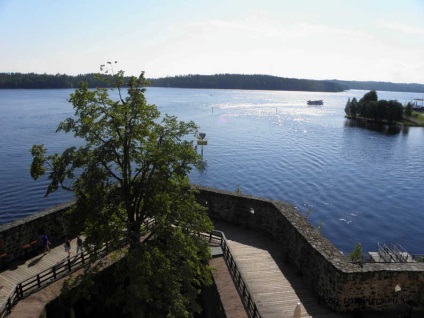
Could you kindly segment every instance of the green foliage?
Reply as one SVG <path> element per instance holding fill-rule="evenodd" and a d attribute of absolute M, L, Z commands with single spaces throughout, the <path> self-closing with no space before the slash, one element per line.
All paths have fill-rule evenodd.
<path fill-rule="evenodd" d="M 351 116 L 351 112 L 350 107 L 351 101 L 349 97 L 348 100 L 346 104 L 344 109 L 345 111 L 346 116 L 350 117 Z"/>
<path fill-rule="evenodd" d="M 354 97 L 352 100 L 348 99 L 345 109 L 346 116 L 350 118 L 355 118 L 358 116 L 365 118 L 371 119 L 377 122 L 385 121 L 389 124 L 394 124 L 394 123 L 402 121 L 403 117 L 403 107 L 398 101 L 392 100 L 379 100 L 376 91 L 370 91 L 363 96 L 358 102 Z"/>
<path fill-rule="evenodd" d="M 358 110 L 359 116 L 366 118 L 370 118 L 373 111 L 371 110 L 374 106 L 373 101 L 375 104 L 378 100 L 378 97 L 376 91 L 371 91 L 367 93 L 359 100 L 358 105 Z"/>
<path fill-rule="evenodd" d="M 126 310 L 131 313 L 144 312 L 140 317 L 164 317 L 169 313 L 174 317 L 192 317 L 193 313 L 202 311 L 200 307 L 195 301 L 187 302 L 187 299 L 196 299 L 202 286 L 211 285 L 210 268 L 205 265 L 210 257 L 205 241 L 198 240 L 195 236 L 186 234 L 180 226 L 172 228 L 164 228 L 157 232 L 158 236 L 147 243 L 139 246 L 128 258 L 128 263 L 135 264 L 136 268 L 129 273 L 130 281 L 135 282 L 129 286 L 124 283 L 117 287 L 122 293 L 115 300 L 126 301 Z M 128 293 L 133 297 L 128 298 Z M 122 279 L 118 281 L 125 282 Z"/>
<path fill-rule="evenodd" d="M 354 97 L 351 101 L 350 98 L 348 100 L 345 107 L 345 113 L 347 117 L 352 118 L 356 118 L 358 111 L 358 103 L 356 98 Z"/>
<path fill-rule="evenodd" d="M 410 116 L 412 115 L 413 107 L 414 107 L 413 103 L 409 102 L 408 103 L 405 107 L 404 112 L 406 116 Z"/>
<path fill-rule="evenodd" d="M 387 120 L 389 124 L 396 122 L 402 121 L 403 117 L 403 112 L 404 112 L 402 104 L 397 101 L 393 100 L 388 100 L 390 101 L 379 101 L 384 103 L 383 105 L 379 106 L 383 108 L 384 119 L 386 119 Z"/>
<path fill-rule="evenodd" d="M 97 74 L 90 73 L 88 74 L 73 76 L 62 74 L 50 75 L 52 74 L 18 73 L 0 73 L 0 88 L 11 89 L 21 88 L 26 89 L 44 89 L 48 88 L 52 89 L 57 88 L 77 88 L 80 82 L 86 82 L 89 88 L 100 87 L 112 87 L 98 78 L 97 79 Z M 130 77 L 126 77 L 127 82 Z"/>
<path fill-rule="evenodd" d="M 360 242 L 357 242 L 354 248 L 350 254 L 350 257 L 352 262 L 358 262 L 362 260 L 362 246 Z"/>
<path fill-rule="evenodd" d="M 190 75 L 151 79 L 151 86 L 166 87 L 195 88 L 234 89 L 282 90 L 299 91 L 313 91 L 338 92 L 348 88 L 338 84 L 328 81 L 309 80 L 289 78 L 284 78 L 266 75 L 219 74 L 221 75 Z M 97 77 L 97 74 L 88 74 L 73 76 L 62 74 L 51 75 L 47 74 L 24 73 L 0 73 L 0 88 L 77 88 L 80 82 L 86 82 L 89 88 L 100 87 L 113 87 L 111 80 L 112 74 L 106 73 L 111 76 L 108 81 L 103 81 Z M 124 77 L 125 83 L 129 81 L 130 77 Z"/>
<path fill-rule="evenodd" d="M 219 74 L 215 75 L 189 75 L 151 79 L 151 86 L 189 88 L 233 89 L 269 90 L 307 91 L 339 92 L 347 89 L 344 86 L 328 81 L 309 80 L 301 79 L 287 78 L 265 75 L 251 75 L 229 74 Z"/>
<path fill-rule="evenodd" d="M 329 81 L 340 85 L 346 87 L 346 89 L 365 90 L 389 91 L 402 92 L 411 92 L 424 93 L 424 85 L 415 83 L 398 83 L 386 82 L 364 81 L 350 81 L 334 80 Z"/>
<path fill-rule="evenodd" d="M 240 186 L 237 186 L 236 190 L 234 191 L 237 195 L 241 195 L 243 193 Z"/>
<path fill-rule="evenodd" d="M 424 256 L 421 256 L 415 259 L 417 260 L 415 261 L 419 262 L 423 262 L 424 264 Z"/>
<path fill-rule="evenodd" d="M 362 97 L 359 101 L 360 104 L 365 103 L 365 104 L 371 102 L 377 102 L 378 100 L 378 96 L 376 91 L 375 90 L 371 90 Z"/>
<path fill-rule="evenodd" d="M 424 124 L 424 114 L 420 112 L 414 111 L 412 112 L 412 116 L 414 116 L 415 117 L 417 121 L 421 122 L 421 124 Z"/>
<path fill-rule="evenodd" d="M 152 86 L 169 87 L 204 88 L 224 88 L 286 90 L 327 91 L 341 91 L 352 89 L 368 90 L 372 89 L 380 91 L 413 92 L 424 92 L 424 84 L 379 82 L 351 81 L 331 80 L 319 81 L 285 78 L 263 75 L 250 75 L 222 74 L 220 75 L 191 75 L 151 79 Z M 74 76 L 63 74 L 42 74 L 10 72 L 12 73 L 0 73 L 0 88 L 6 88 L 10 89 L 19 88 L 76 88 L 81 81 L 86 82 L 90 88 L 101 87 L 107 86 L 96 78 L 96 74 L 91 73 Z M 281 88 L 281 85 L 286 85 L 287 89 Z M 126 81 L 130 78 L 126 76 Z"/>
<path fill-rule="evenodd" d="M 197 203 L 194 191 L 190 186 L 188 172 L 202 161 L 193 144 L 199 130 L 194 123 L 178 121 L 176 117 L 167 115 L 161 116 L 155 105 L 147 104 L 144 94 L 147 83 L 143 73 L 138 77 L 131 77 L 127 83 L 123 71 L 114 72 L 112 63 L 101 67 L 103 72 L 98 79 L 115 88 L 116 100 L 109 98 L 109 90 L 102 88 L 89 90 L 87 83 L 82 83 L 69 99 L 75 111 L 75 116 L 60 123 L 58 130 L 71 133 L 87 142 L 84 146 L 68 148 L 61 153 L 48 155 L 43 145 L 34 145 L 31 150 L 32 156 L 31 175 L 35 180 L 46 174 L 50 182 L 45 195 L 51 194 L 60 188 L 74 191 L 77 201 L 71 211 L 70 219 L 75 228 L 84 228 L 85 242 L 91 249 L 110 241 L 114 248 L 124 247 L 128 254 L 120 269 L 121 285 L 119 290 L 132 316 L 148 317 L 143 314 L 143 310 L 155 312 L 157 317 L 187 317 L 198 309 L 195 296 L 202 284 L 210 284 L 207 261 L 210 256 L 207 246 L 193 237 L 193 233 L 209 231 L 213 228 L 204 208 Z M 149 228 L 149 238 L 140 243 L 140 235 L 145 234 L 144 223 L 151 218 L 155 220 L 153 227 Z M 125 83 L 128 87 L 125 93 L 122 88 Z M 176 300 L 165 305 L 172 297 Z M 189 140 L 188 135 L 193 135 L 193 141 Z M 151 308 L 160 303 L 160 308 Z"/>

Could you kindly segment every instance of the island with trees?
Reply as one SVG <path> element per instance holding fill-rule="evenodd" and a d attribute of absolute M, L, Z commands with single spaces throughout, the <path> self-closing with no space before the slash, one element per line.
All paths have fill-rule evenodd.
<path fill-rule="evenodd" d="M 424 126 L 424 116 L 420 113 L 413 110 L 413 104 L 409 103 L 405 106 L 396 100 L 379 100 L 376 90 L 372 90 L 367 93 L 358 101 L 356 98 L 348 99 L 345 108 L 346 117 L 350 119 L 376 123 L 383 123 L 392 126 L 399 124 L 411 126 Z"/>

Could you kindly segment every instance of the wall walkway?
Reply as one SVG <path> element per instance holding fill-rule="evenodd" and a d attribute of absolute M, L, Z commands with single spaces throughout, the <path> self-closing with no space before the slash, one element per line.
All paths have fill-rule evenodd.
<path fill-rule="evenodd" d="M 331 309 L 340 312 L 371 311 L 386 311 L 403 310 L 407 304 L 421 304 L 424 299 L 424 263 L 372 263 L 358 264 L 353 263 L 318 232 L 291 206 L 282 202 L 252 197 L 200 186 L 196 186 L 200 191 L 197 200 L 209 208 L 209 213 L 212 218 L 225 221 L 241 228 L 266 232 L 272 237 L 271 241 L 278 246 L 279 257 L 290 264 L 302 277 L 303 281 L 319 300 L 325 301 Z M 35 239 L 39 239 L 41 233 L 45 231 L 58 242 L 64 242 L 60 237 L 68 233 L 68 226 L 65 212 L 72 203 L 68 203 L 36 214 L 28 218 L 0 226 L 0 255 L 7 254 L 0 262 L 10 265 L 30 251 L 32 247 L 24 248 Z M 0 290 L 0 299 L 13 278 L 5 278 L 4 283 L 0 281 L 5 287 Z M 254 263 L 263 256 L 258 255 L 250 259 L 249 263 Z M 30 270 L 43 260 L 26 267 Z M 245 268 L 244 272 L 249 272 L 250 268 Z M 285 267 L 279 266 L 281 272 Z M 308 310 L 306 302 L 304 306 Z"/>
<path fill-rule="evenodd" d="M 350 317 L 350 315 L 335 314 L 324 302 L 319 303 L 317 295 L 306 285 L 289 264 L 285 263 L 280 249 L 271 236 L 263 232 L 239 227 L 225 222 L 215 221 L 215 229 L 224 232 L 232 254 L 242 275 L 245 282 L 248 287 L 257 306 L 262 318 L 292 318 L 297 303 L 301 302 L 301 317 L 333 318 Z"/>
<path fill-rule="evenodd" d="M 272 237 L 272 241 L 279 246 L 280 252 L 284 260 L 292 265 L 302 277 L 304 281 L 320 300 L 325 302 L 334 310 L 338 312 L 373 311 L 391 311 L 402 310 L 410 304 L 418 304 L 415 310 L 422 309 L 424 301 L 424 263 L 353 263 L 314 228 L 291 206 L 283 202 L 264 199 L 200 186 L 195 186 L 200 190 L 198 201 L 208 207 L 210 216 L 215 219 L 225 221 L 241 227 L 263 231 L 267 233 Z"/>

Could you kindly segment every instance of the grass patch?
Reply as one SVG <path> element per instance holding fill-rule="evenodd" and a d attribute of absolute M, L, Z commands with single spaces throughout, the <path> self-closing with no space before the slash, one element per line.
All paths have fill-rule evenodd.
<path fill-rule="evenodd" d="M 409 126 L 424 126 L 424 113 L 421 112 L 413 111 L 411 116 L 404 116 L 404 119 L 403 124 Z"/>

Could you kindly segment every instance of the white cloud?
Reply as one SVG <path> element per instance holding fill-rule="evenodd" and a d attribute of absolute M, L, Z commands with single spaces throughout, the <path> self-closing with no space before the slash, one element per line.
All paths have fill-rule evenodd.
<path fill-rule="evenodd" d="M 397 22 L 389 23 L 391 22 L 382 21 L 377 24 L 377 26 L 382 28 L 389 29 L 389 30 L 403 33 L 413 35 L 424 35 L 424 28 L 411 25 L 402 24 Z"/>
<path fill-rule="evenodd" d="M 271 16 L 255 14 L 238 19 L 226 20 L 205 20 L 200 22 L 183 24 L 178 27 L 173 35 L 149 50 L 156 53 L 148 59 L 150 68 L 159 72 L 153 76 L 161 76 L 192 73 L 206 74 L 217 73 L 259 73 L 290 77 L 317 78 L 334 78 L 349 77 L 348 70 L 353 64 L 358 66 L 350 72 L 352 76 L 357 75 L 358 68 L 366 60 L 378 59 L 386 50 L 378 42 L 374 35 L 345 27 L 336 27 L 324 24 L 314 23 L 287 23 L 276 19 Z M 160 71 L 161 65 L 168 66 Z"/>
<path fill-rule="evenodd" d="M 239 3 L 219 1 L 213 4 L 200 3 L 196 6 L 190 6 L 178 12 L 161 6 L 147 7 L 149 14 L 135 12 L 132 19 L 122 20 L 109 31 L 110 23 L 102 16 L 91 32 L 70 32 L 74 27 L 63 26 L 46 41 L 45 32 L 36 32 L 44 37 L 29 37 L 28 33 L 16 26 L 1 36 L 6 46 L 0 56 L 3 60 L 3 71 L 63 72 L 73 74 L 96 70 L 98 65 L 110 59 L 117 59 L 128 74 L 137 74 L 141 70 L 145 70 L 148 77 L 184 74 L 242 73 L 249 74 L 258 73 L 289 77 L 400 81 L 398 79 L 420 82 L 424 81 L 423 74 L 419 72 L 424 54 L 424 29 L 411 5 L 390 3 L 381 8 L 381 3 L 361 1 L 357 3 L 333 2 L 299 2 L 288 4 L 270 1 L 259 2 L 245 1 Z M 9 24 L 18 20 L 10 19 Z"/>

